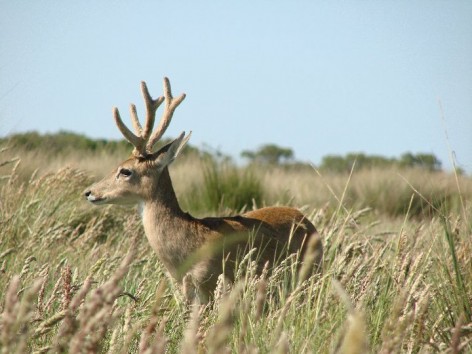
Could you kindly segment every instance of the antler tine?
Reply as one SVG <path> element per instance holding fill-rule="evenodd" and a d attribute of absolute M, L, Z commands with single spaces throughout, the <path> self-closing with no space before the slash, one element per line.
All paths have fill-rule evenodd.
<path fill-rule="evenodd" d="M 118 108 L 114 107 L 113 110 L 113 115 L 117 126 L 123 135 L 134 147 L 133 154 L 137 155 L 141 155 L 145 154 L 145 140 L 141 137 L 134 134 L 129 130 L 123 122 L 120 115 Z M 134 122 L 134 117 L 133 120 Z"/>
<path fill-rule="evenodd" d="M 135 104 L 130 104 L 130 113 L 135 134 L 123 123 L 119 111 L 116 107 L 112 110 L 116 124 L 123 135 L 134 147 L 133 154 L 138 157 L 144 157 L 151 152 L 154 145 L 162 136 L 166 130 L 172 118 L 173 113 L 176 108 L 185 98 L 185 93 L 174 99 L 171 92 L 170 83 L 168 78 L 164 78 L 164 96 L 158 97 L 155 101 L 150 95 L 146 84 L 143 80 L 141 83 L 141 89 L 146 108 L 146 114 L 144 130 L 139 121 Z M 155 132 L 151 134 L 155 119 L 155 115 L 158 108 L 166 100 L 165 109 L 158 127 Z"/>
<path fill-rule="evenodd" d="M 146 84 L 143 80 L 141 83 L 141 89 L 143 97 L 145 102 L 146 110 L 146 115 L 145 122 L 144 131 L 142 131 L 142 135 L 143 139 L 147 141 L 151 135 L 155 120 L 155 115 L 158 108 L 162 103 L 166 99 L 162 96 L 158 97 L 156 100 L 152 99 Z"/>
<path fill-rule="evenodd" d="M 130 114 L 132 121 L 133 126 L 135 131 L 137 134 L 137 136 L 142 137 L 143 135 L 142 127 L 139 121 L 135 104 L 130 104 Z"/>
<path fill-rule="evenodd" d="M 150 138 L 147 143 L 146 151 L 152 151 L 154 145 L 162 136 L 168 127 L 172 118 L 173 114 L 175 110 L 185 98 L 186 96 L 184 93 L 179 96 L 175 98 L 172 97 L 170 82 L 168 78 L 164 76 L 164 91 L 165 105 L 165 109 L 163 113 L 158 127 L 152 134 Z"/>

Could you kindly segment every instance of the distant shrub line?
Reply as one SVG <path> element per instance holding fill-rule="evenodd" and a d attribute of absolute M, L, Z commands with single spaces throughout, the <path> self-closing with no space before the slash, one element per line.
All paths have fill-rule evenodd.
<path fill-rule="evenodd" d="M 30 132 L 14 134 L 0 139 L 0 146 L 7 146 L 27 150 L 44 150 L 53 155 L 75 151 L 91 152 L 100 151 L 112 151 L 121 150 L 125 151 L 129 150 L 129 144 L 123 140 L 92 139 L 83 135 L 65 131 L 61 131 L 53 134 L 41 134 L 37 132 Z"/>
<path fill-rule="evenodd" d="M 66 154 L 73 151 L 94 152 L 110 152 L 127 154 L 130 150 L 130 144 L 123 140 L 92 139 L 84 135 L 65 131 L 51 134 L 41 134 L 37 132 L 18 133 L 0 139 L 0 147 L 8 146 L 27 150 L 45 150 L 50 155 Z M 416 153 L 406 152 L 398 158 L 393 158 L 376 155 L 370 155 L 362 153 L 350 153 L 344 156 L 336 155 L 325 155 L 317 168 L 323 171 L 337 173 L 349 173 L 354 165 L 357 170 L 363 169 L 396 167 L 405 168 L 417 168 L 429 171 L 441 171 L 442 162 L 434 155 L 427 153 Z M 271 144 L 265 144 L 254 150 L 245 150 L 241 152 L 241 157 L 245 158 L 250 164 L 273 166 L 282 166 L 288 168 L 296 168 L 311 167 L 311 165 L 296 160 L 292 149 Z M 196 153 L 221 160 L 221 151 L 201 151 L 191 145 L 184 153 Z M 228 156 L 224 158 L 231 160 Z"/>
<path fill-rule="evenodd" d="M 405 153 L 398 159 L 360 154 L 349 154 L 345 156 L 326 156 L 319 167 L 295 161 L 287 148 L 281 148 L 279 158 L 260 158 L 261 154 L 278 154 L 277 146 L 271 145 L 267 148 L 261 148 L 252 154 L 245 151 L 246 157 L 250 156 L 254 159 L 244 166 L 238 166 L 231 158 L 216 151 L 200 149 L 190 146 L 184 150 L 184 157 L 179 163 L 186 167 L 179 172 L 186 175 L 182 187 L 181 200 L 185 209 L 203 215 L 207 212 L 222 215 L 234 213 L 257 206 L 261 206 L 276 203 L 300 205 L 322 205 L 328 202 L 333 208 L 327 208 L 333 211 L 338 203 L 333 195 L 343 196 L 343 204 L 348 208 L 370 208 L 383 215 L 397 217 L 407 214 L 411 217 L 429 218 L 442 214 L 446 209 L 457 213 L 461 208 L 461 195 L 452 176 L 440 172 L 440 163 L 433 155 Z M 22 161 L 16 172 L 26 182 L 38 169 L 40 175 L 66 165 L 104 176 L 119 161 L 130 154 L 131 146 L 123 140 L 91 139 L 82 135 L 66 132 L 42 135 L 35 132 L 14 135 L 0 140 L 0 147 L 11 147 L 4 152 L 0 165 L 0 176 L 10 176 L 9 166 L 1 167 L 2 161 Z M 471 180 L 463 175 L 460 180 L 463 199 L 471 196 Z M 332 193 L 327 193 L 326 184 L 330 186 Z M 350 186 L 343 192 L 347 179 Z M 352 179 L 348 174 L 353 169 Z M 194 175 L 188 180 L 189 172 Z M 306 190 L 306 185 L 313 186 Z"/>

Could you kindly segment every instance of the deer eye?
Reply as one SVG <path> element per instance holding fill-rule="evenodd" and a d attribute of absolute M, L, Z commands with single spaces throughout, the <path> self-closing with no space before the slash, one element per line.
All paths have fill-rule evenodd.
<path fill-rule="evenodd" d="M 132 175 L 132 171 L 128 169 L 124 168 L 121 168 L 119 171 L 119 175 L 126 177 L 130 177 Z"/>

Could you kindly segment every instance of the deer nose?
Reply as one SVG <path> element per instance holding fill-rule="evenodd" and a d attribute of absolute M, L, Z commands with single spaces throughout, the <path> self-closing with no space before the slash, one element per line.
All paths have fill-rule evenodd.
<path fill-rule="evenodd" d="M 89 190 L 88 190 L 84 192 L 84 196 L 87 198 L 93 193 Z"/>

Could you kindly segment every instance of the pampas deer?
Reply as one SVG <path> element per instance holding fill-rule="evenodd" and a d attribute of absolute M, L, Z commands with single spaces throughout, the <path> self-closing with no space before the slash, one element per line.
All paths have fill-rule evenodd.
<path fill-rule="evenodd" d="M 130 111 L 135 134 L 123 123 L 117 108 L 112 109 L 116 124 L 123 135 L 134 147 L 131 157 L 120 164 L 111 174 L 89 188 L 84 193 L 87 200 L 94 204 L 117 204 L 142 203 L 143 207 L 142 217 L 146 237 L 159 259 L 173 278 L 182 286 L 190 279 L 196 296 L 204 303 L 211 298 L 220 274 L 233 281 L 237 258 L 255 248 L 257 268 L 261 272 L 266 263 L 273 266 L 285 256 L 299 252 L 299 258 L 304 262 L 303 269 L 316 270 L 320 265 L 322 254 L 321 241 L 313 224 L 298 210 L 290 207 L 268 207 L 251 211 L 238 216 L 196 218 L 185 212 L 180 207 L 170 177 L 168 167 L 180 153 L 191 136 L 184 133 L 168 144 L 154 152 L 154 147 L 163 135 L 170 123 L 175 110 L 184 99 L 185 93 L 176 98 L 172 96 L 169 80 L 164 77 L 164 96 L 153 100 L 145 83 L 140 84 L 145 103 L 146 115 L 144 127 L 139 122 L 135 105 L 131 105 Z M 157 109 L 162 103 L 166 103 L 158 128 L 152 133 Z"/>

